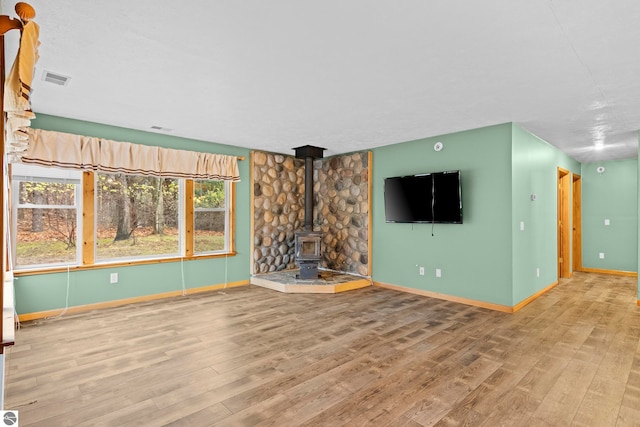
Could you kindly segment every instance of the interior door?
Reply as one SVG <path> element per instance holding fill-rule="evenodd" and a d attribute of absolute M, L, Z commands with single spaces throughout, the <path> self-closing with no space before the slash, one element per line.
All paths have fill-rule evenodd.
<path fill-rule="evenodd" d="M 558 229 L 557 233 L 558 239 L 558 278 L 567 278 L 571 277 L 571 255 L 570 238 L 571 234 L 570 229 L 570 218 L 569 214 L 570 210 L 570 181 L 571 177 L 569 171 L 559 168 L 558 169 Z"/>

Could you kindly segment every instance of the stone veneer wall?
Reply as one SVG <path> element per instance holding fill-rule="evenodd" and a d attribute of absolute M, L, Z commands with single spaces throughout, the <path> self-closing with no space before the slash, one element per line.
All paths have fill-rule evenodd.
<path fill-rule="evenodd" d="M 314 162 L 314 193 L 315 197 L 314 224 L 324 233 L 323 242 L 323 267 L 339 271 L 369 276 L 369 152 L 361 152 L 352 154 L 337 156 Z"/>
<path fill-rule="evenodd" d="M 369 235 L 369 152 L 362 152 L 314 160 L 314 202 L 313 229 L 324 233 L 322 246 L 323 256 L 321 267 L 344 272 L 370 276 L 368 243 Z M 302 230 L 304 223 L 304 161 L 291 156 L 254 151 L 252 155 L 253 163 L 253 210 L 254 230 L 253 253 L 253 273 L 257 274 L 296 268 L 295 259 L 295 231 Z"/>
<path fill-rule="evenodd" d="M 253 165 L 253 214 L 254 228 L 253 251 L 253 274 L 264 273 L 295 268 L 295 231 L 303 226 L 304 218 L 304 161 L 291 156 L 255 151 L 252 153 Z"/>

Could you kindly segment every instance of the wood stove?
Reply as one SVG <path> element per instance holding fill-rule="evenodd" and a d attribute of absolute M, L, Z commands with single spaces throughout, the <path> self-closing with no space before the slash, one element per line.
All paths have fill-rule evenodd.
<path fill-rule="evenodd" d="M 318 264 L 321 259 L 321 246 L 322 234 L 318 232 L 313 232 L 301 231 L 296 233 L 295 240 L 295 253 L 296 261 L 300 269 L 299 279 L 314 279 L 318 277 Z"/>
<path fill-rule="evenodd" d="M 296 262 L 300 268 L 299 279 L 310 280 L 318 278 L 318 265 L 321 259 L 321 250 L 322 232 L 313 231 L 312 223 L 313 219 L 313 160 L 317 158 L 322 158 L 323 154 L 324 148 L 307 145 L 295 148 L 295 158 L 303 158 L 305 161 L 305 182 L 304 231 L 298 231 L 295 235 L 295 252 Z"/>

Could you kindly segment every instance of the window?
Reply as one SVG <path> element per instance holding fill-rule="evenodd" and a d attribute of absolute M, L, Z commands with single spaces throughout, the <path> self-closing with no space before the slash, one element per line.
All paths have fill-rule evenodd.
<path fill-rule="evenodd" d="M 12 167 L 12 207 L 11 218 L 13 234 L 11 241 L 13 246 L 11 253 L 15 267 L 77 264 L 79 257 L 79 250 L 77 242 L 81 227 L 79 218 L 81 172 L 55 169 L 29 165 L 15 164 Z"/>
<path fill-rule="evenodd" d="M 180 197 L 179 184 L 177 179 L 121 174 L 96 173 L 96 261 L 124 258 L 142 258 L 176 256 L 180 255 Z"/>
<path fill-rule="evenodd" d="M 98 264 L 126 263 L 183 257 L 215 256 L 233 251 L 233 210 L 232 183 L 226 181 L 162 178 L 138 175 L 116 174 L 49 168 L 34 165 L 12 164 L 11 254 L 16 269 L 53 268 L 70 265 L 88 267 Z"/>
<path fill-rule="evenodd" d="M 194 252 L 198 254 L 226 251 L 229 246 L 228 242 L 229 216 L 228 202 L 229 184 L 224 181 L 202 180 L 196 180 L 194 183 L 194 234 Z"/>

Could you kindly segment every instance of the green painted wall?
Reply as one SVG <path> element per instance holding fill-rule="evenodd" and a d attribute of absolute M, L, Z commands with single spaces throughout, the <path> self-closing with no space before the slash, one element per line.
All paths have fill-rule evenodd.
<path fill-rule="evenodd" d="M 373 151 L 373 238 L 374 246 L 372 267 L 374 280 L 414 289 L 424 290 L 504 305 L 511 307 L 557 281 L 557 244 L 556 229 L 557 207 L 557 168 L 561 167 L 575 173 L 580 173 L 580 163 L 517 125 L 504 124 L 378 148 Z M 463 225 L 436 224 L 433 237 L 430 224 L 389 224 L 385 222 L 383 185 L 385 177 L 455 169 L 461 169 L 464 218 Z M 435 152 L 432 147 L 437 140 L 443 142 L 445 147 L 441 152 Z M 442 268 L 442 278 L 435 278 L 435 268 Z M 419 266 L 425 266 L 425 276 L 419 276 Z M 520 231 L 520 221 L 524 222 L 524 230 Z M 536 201 L 531 201 L 531 194 L 536 194 Z"/>
<path fill-rule="evenodd" d="M 381 147 L 373 150 L 373 224 L 372 228 L 373 248 L 372 275 L 375 281 L 411 288 L 441 293 L 510 306 L 512 305 L 511 176 L 511 123 Z M 434 228 L 429 224 L 397 224 L 385 222 L 383 186 L 385 177 L 461 169 L 463 208 L 463 224 L 435 224 Z M 444 149 L 438 153 L 432 147 L 438 140 L 444 144 Z M 442 278 L 435 278 L 435 268 L 442 269 Z M 419 266 L 425 266 L 425 276 L 419 276 Z"/>
<path fill-rule="evenodd" d="M 561 167 L 574 173 L 580 173 L 580 164 L 573 159 L 534 135 L 514 124 L 513 128 L 512 165 L 512 204 L 513 220 L 512 224 L 513 242 L 513 281 L 514 293 L 513 306 L 530 296 L 556 282 L 558 276 L 557 267 L 557 168 Z M 520 230 L 520 222 L 524 222 L 524 230 Z M 535 202 L 531 198 L 532 193 L 536 195 Z"/>
<path fill-rule="evenodd" d="M 517 125 L 503 124 L 377 148 L 373 150 L 373 222 L 372 226 L 373 250 L 372 275 L 375 281 L 509 306 L 514 305 L 557 280 L 557 242 L 555 226 L 557 209 L 556 182 L 558 166 L 582 175 L 583 191 L 583 263 L 585 267 L 637 271 L 638 260 L 638 242 L 624 236 L 638 236 L 638 184 L 637 159 L 582 165 Z M 16 279 L 17 310 L 19 314 L 64 308 L 69 287 L 68 306 L 74 306 L 128 298 L 249 279 L 250 220 L 249 161 L 239 162 L 242 181 L 236 185 L 236 257 L 101 269 L 76 272 L 22 276 Z M 407 224 L 385 223 L 383 185 L 385 177 L 461 169 L 464 224 Z M 171 148 L 249 156 L 247 149 L 38 114 L 33 127 Z M 111 272 L 119 273 L 119 284 L 108 284 Z M 433 151 L 433 145 L 440 140 L 444 145 L 442 152 Z M 605 174 L 597 174 L 594 169 L 601 164 L 607 168 Z M 435 268 L 442 269 L 442 278 L 435 278 Z M 606 252 L 605 260 L 597 259 L 597 252 Z M 603 222 L 608 217 L 612 224 L 604 230 Z M 419 276 L 419 266 L 425 267 L 425 276 Z M 524 232 L 519 229 L 521 220 L 525 226 Z M 536 201 L 531 201 L 531 194 L 536 194 Z M 540 267 L 540 278 L 535 272 Z"/>
<path fill-rule="evenodd" d="M 238 255 L 222 258 L 80 271 L 68 273 L 40 274 L 17 277 L 15 283 L 17 313 L 22 314 L 62 308 L 66 305 L 67 286 L 69 288 L 68 305 L 75 306 L 161 293 L 191 288 L 249 280 L 250 223 L 249 184 L 249 160 L 239 162 L 241 181 L 236 184 L 236 223 L 235 246 Z M 121 128 L 40 114 L 31 124 L 35 128 L 64 132 L 163 147 L 250 157 L 249 150 L 242 148 Z M 110 284 L 108 275 L 113 272 L 119 273 L 119 284 Z"/>
<path fill-rule="evenodd" d="M 582 208 L 583 262 L 583 267 L 599 269 L 638 272 L 638 244 L 635 238 L 638 234 L 638 165 L 637 158 L 584 164 L 582 166 Z M 598 166 L 603 166 L 606 170 L 601 174 L 597 172 Z M 605 253 L 605 259 L 599 259 L 599 253 Z M 610 220 L 610 225 L 604 225 L 605 218 Z"/>

